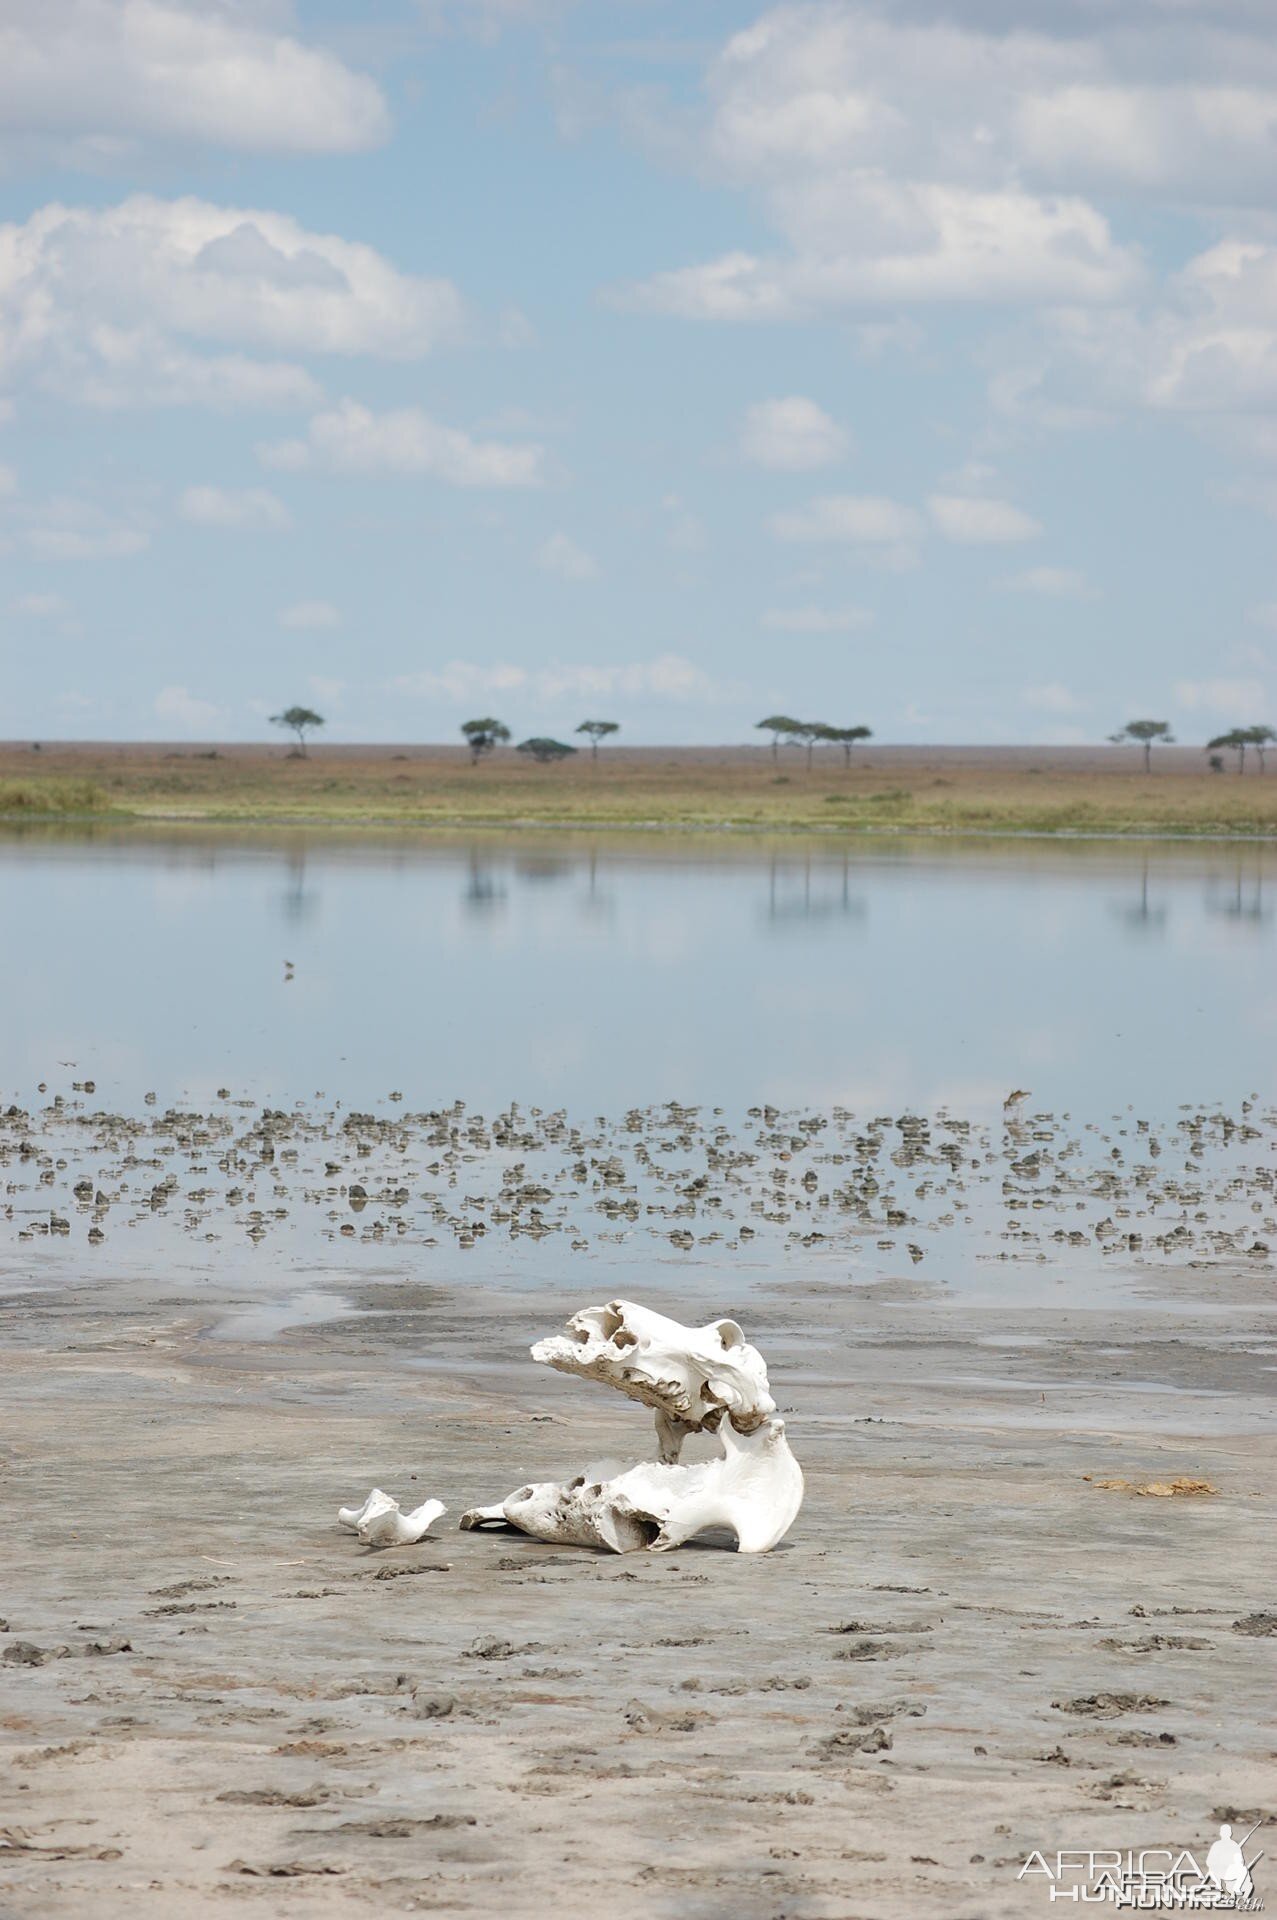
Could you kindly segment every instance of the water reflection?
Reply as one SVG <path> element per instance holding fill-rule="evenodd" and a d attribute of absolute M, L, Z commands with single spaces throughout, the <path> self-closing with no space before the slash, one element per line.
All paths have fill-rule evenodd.
<path fill-rule="evenodd" d="M 1229 920 L 1258 929 L 1271 918 L 1272 908 L 1264 902 L 1264 870 L 1261 862 L 1248 863 L 1239 858 L 1236 863 L 1231 887 L 1222 875 L 1211 875 L 1207 889 L 1207 911 Z"/>
<path fill-rule="evenodd" d="M 466 885 L 462 895 L 463 903 L 468 912 L 484 916 L 505 905 L 507 894 L 493 863 L 482 859 L 475 853 L 470 853 Z"/>
<path fill-rule="evenodd" d="M 284 856 L 289 882 L 280 896 L 285 923 L 295 926 L 312 917 L 318 909 L 320 900 L 317 888 L 308 888 L 306 884 L 307 864 L 306 848 L 302 846 L 287 849 Z"/>
<path fill-rule="evenodd" d="M 851 892 L 851 856 L 843 855 L 840 874 L 822 862 L 818 867 L 813 856 L 809 854 L 799 862 L 786 861 L 774 855 L 769 864 L 769 880 L 765 919 L 771 923 L 810 922 L 839 919 L 863 919 L 867 913 L 867 904 L 863 896 Z M 813 883 L 813 866 L 817 874 Z"/>
<path fill-rule="evenodd" d="M 0 903 L 11 938 L 1 944 L 0 1099 L 21 1098 L 68 1060 L 123 1107 L 154 1086 L 162 1102 L 231 1085 L 276 1104 L 321 1085 L 348 1105 L 372 1106 L 395 1087 L 423 1108 L 463 1098 L 486 1110 L 513 1101 L 601 1114 L 662 1100 L 746 1107 L 768 1100 L 899 1112 L 906 1105 L 996 1110 L 1011 1087 L 1032 1087 L 1035 1102 L 1109 1113 L 1138 1098 L 1143 1112 L 1174 1112 L 1182 1100 L 1235 1099 L 1267 1083 L 1277 1025 L 1271 880 L 1277 849 L 1106 843 L 749 840 L 727 836 L 392 836 L 30 829 L 0 835 Z"/>
<path fill-rule="evenodd" d="M 1166 905 L 1150 901 L 1150 857 L 1145 853 L 1141 862 L 1138 898 L 1133 902 L 1119 902 L 1114 909 L 1116 916 L 1133 932 L 1146 937 L 1161 937 L 1166 931 L 1168 910 Z"/>

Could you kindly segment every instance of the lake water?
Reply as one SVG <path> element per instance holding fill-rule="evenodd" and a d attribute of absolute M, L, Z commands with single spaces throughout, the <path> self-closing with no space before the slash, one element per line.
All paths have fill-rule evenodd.
<path fill-rule="evenodd" d="M 97 1222 L 96 1272 L 170 1243 L 191 1272 L 212 1261 L 242 1277 L 290 1260 L 299 1291 L 271 1327 L 323 1317 L 344 1273 L 425 1249 L 519 1286 L 562 1271 L 565 1250 L 715 1263 L 730 1238 L 737 1273 L 774 1270 L 800 1247 L 888 1279 L 926 1255 L 928 1282 L 969 1281 L 975 1260 L 1096 1261 L 1051 1239 L 1030 1185 L 1014 1218 L 1004 1199 L 1036 1141 L 1052 1160 L 1060 1225 L 1088 1234 L 1125 1199 L 1143 1237 L 1195 1216 L 1183 1182 L 1209 1174 L 1211 1222 L 1246 1230 L 1272 1206 L 1271 1187 L 1227 1186 L 1237 1168 L 1272 1167 L 1273 1131 L 1186 1133 L 1188 1110 L 1259 1115 L 1270 1101 L 1277 1022 L 1277 854 L 1261 845 L 864 840 L 851 843 L 636 836 L 436 837 L 114 830 L 84 838 L 38 829 L 1 836 L 0 1102 L 33 1117 L 9 1122 L 10 1279 L 65 1265 Z M 432 1110 L 565 1114 L 583 1140 L 461 1138 L 427 1140 Z M 517 1154 L 560 1209 L 544 1239 L 524 1199 L 488 1214 Z M 846 1197 L 858 1132 L 886 1133 L 881 1191 Z M 261 1109 L 288 1110 L 298 1130 L 269 1172 L 254 1132 Z M 740 1138 L 754 1159 L 714 1197 L 684 1195 Z M 890 1129 L 906 1113 L 942 1118 L 915 1167 Z M 351 1110 L 418 1126 L 396 1142 L 341 1133 Z M 220 1116 L 201 1147 L 162 1120 L 167 1108 Z M 653 1142 L 608 1189 L 600 1167 L 642 1139 Z M 112 1193 L 108 1212 L 69 1195 L 77 1174 Z M 1137 1185 L 1116 1198 L 1103 1170 L 1117 1159 Z M 964 1141 L 961 1182 L 943 1160 L 942 1139 Z M 673 1117 L 626 1128 L 627 1112 L 668 1106 Z M 1003 1099 L 1015 1089 L 1024 1123 L 1004 1133 Z M 17 1251 L 61 1216 L 65 1238 Z M 410 1186 L 435 1155 L 439 1188 Z M 135 1116 L 144 1131 L 127 1136 L 105 1115 Z M 160 1174 L 180 1162 L 185 1183 L 161 1190 Z M 373 1198 L 346 1209 L 354 1176 Z M 796 1187 L 809 1141 L 812 1187 Z M 801 1136 L 800 1110 L 829 1132 Z M 944 1114 L 976 1131 L 943 1135 Z"/>
<path fill-rule="evenodd" d="M 314 1094 L 366 1106 L 398 1088 L 418 1106 L 464 1100 L 485 1110 L 512 1099 L 592 1115 L 668 1099 L 732 1109 L 760 1102 L 989 1110 L 1014 1086 L 1053 1107 L 1100 1119 L 1133 1103 L 1160 1117 L 1184 1102 L 1229 1101 L 1270 1086 L 1277 1027 L 1277 853 L 1267 847 L 1018 842 L 861 841 L 852 846 L 561 837 L 533 840 L 105 834 L 86 841 L 33 832 L 0 838 L 0 989 L 7 1012 L 0 1043 L 0 1091 L 7 1102 L 93 1077 L 99 1099 L 130 1107 L 150 1088 L 164 1101 L 209 1099 L 219 1086 L 277 1103 Z"/>

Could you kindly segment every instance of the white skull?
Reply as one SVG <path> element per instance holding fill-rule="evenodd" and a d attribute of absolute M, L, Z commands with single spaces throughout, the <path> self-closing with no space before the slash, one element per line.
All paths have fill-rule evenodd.
<path fill-rule="evenodd" d="M 717 1430 L 725 1412 L 738 1432 L 751 1432 L 777 1411 L 769 1392 L 765 1362 L 734 1321 L 725 1318 L 695 1330 L 632 1302 L 614 1301 L 603 1307 L 585 1309 L 569 1319 L 567 1333 L 539 1341 L 531 1350 L 534 1360 L 608 1384 L 653 1408 L 671 1426 L 688 1431 Z M 677 1444 L 669 1458 L 678 1458 Z"/>
<path fill-rule="evenodd" d="M 734 1321 L 723 1320 L 695 1330 L 635 1304 L 620 1301 L 582 1311 L 569 1320 L 567 1334 L 540 1341 L 532 1350 L 534 1360 L 608 1384 L 654 1409 L 662 1459 L 617 1473 L 584 1474 L 565 1484 L 539 1483 L 520 1488 L 502 1503 L 463 1514 L 462 1529 L 508 1524 L 544 1541 L 599 1547 L 622 1553 L 640 1548 L 664 1552 L 711 1526 L 731 1529 L 742 1552 L 766 1552 L 786 1534 L 801 1506 L 804 1482 L 768 1388 L 765 1364 Z M 689 1466 L 676 1465 L 686 1434 L 702 1430 L 715 1432 L 723 1451 L 720 1460 Z"/>

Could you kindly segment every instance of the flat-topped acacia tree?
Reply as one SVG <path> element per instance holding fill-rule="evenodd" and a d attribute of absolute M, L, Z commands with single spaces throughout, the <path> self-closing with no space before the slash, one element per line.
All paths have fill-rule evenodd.
<path fill-rule="evenodd" d="M 1151 772 L 1151 751 L 1153 744 L 1174 744 L 1169 722 L 1157 720 L 1138 719 L 1130 721 L 1109 739 L 1116 745 L 1129 741 L 1140 744 L 1143 748 L 1145 773 Z"/>
<path fill-rule="evenodd" d="M 1266 771 L 1266 752 L 1269 747 L 1277 746 L 1277 730 L 1266 724 L 1258 724 L 1247 729 L 1249 743 L 1258 755 L 1261 775 Z"/>
<path fill-rule="evenodd" d="M 484 755 L 493 751 L 499 743 L 508 742 L 511 737 L 510 730 L 500 721 L 491 717 L 469 720 L 462 724 L 461 730 L 470 750 L 472 766 L 477 765 Z"/>
<path fill-rule="evenodd" d="M 1271 726 L 1260 724 L 1247 727 L 1236 727 L 1208 741 L 1206 752 L 1222 748 L 1238 753 L 1238 773 L 1244 775 L 1245 757 L 1248 748 L 1253 748 L 1258 756 L 1261 776 L 1265 770 L 1267 748 L 1277 744 L 1277 734 Z"/>
<path fill-rule="evenodd" d="M 619 723 L 603 720 L 587 720 L 579 725 L 575 732 L 588 735 L 591 741 L 591 757 L 596 760 L 600 741 L 620 731 Z"/>
<path fill-rule="evenodd" d="M 872 738 L 872 729 L 864 724 L 855 726 L 838 728 L 832 727 L 825 729 L 823 737 L 843 747 L 845 765 L 850 766 L 852 749 L 855 744 Z"/>
<path fill-rule="evenodd" d="M 1244 774 L 1246 747 L 1256 744 L 1252 729 L 1236 727 L 1227 732 L 1216 736 L 1207 743 L 1206 751 L 1227 750 L 1236 752 L 1238 756 L 1238 774 Z"/>
<path fill-rule="evenodd" d="M 778 756 L 778 748 L 781 737 L 793 740 L 803 732 L 802 723 L 788 715 L 772 715 L 756 723 L 756 730 L 763 730 L 772 733 L 772 753 L 775 760 Z"/>
<path fill-rule="evenodd" d="M 302 705 L 293 705 L 270 718 L 270 723 L 295 734 L 298 744 L 292 751 L 302 757 L 306 757 L 307 747 L 306 734 L 325 724 L 324 716 Z"/>

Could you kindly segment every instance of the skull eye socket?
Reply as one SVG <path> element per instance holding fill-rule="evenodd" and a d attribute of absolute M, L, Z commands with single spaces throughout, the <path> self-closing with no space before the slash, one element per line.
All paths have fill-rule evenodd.
<path fill-rule="evenodd" d="M 611 1344 L 615 1349 L 622 1350 L 638 1345 L 637 1337 L 628 1329 L 621 1325 L 612 1337 Z"/>

